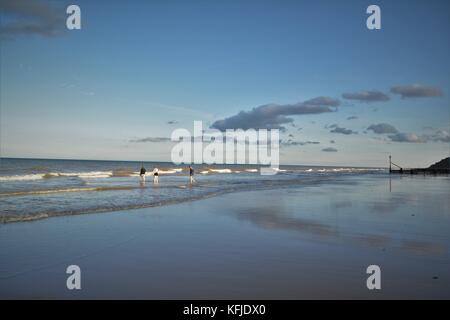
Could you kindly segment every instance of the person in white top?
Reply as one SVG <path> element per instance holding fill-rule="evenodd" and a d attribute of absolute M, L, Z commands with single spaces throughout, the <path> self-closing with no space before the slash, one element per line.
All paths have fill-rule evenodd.
<path fill-rule="evenodd" d="M 159 169 L 158 168 L 154 168 L 153 173 L 153 177 L 154 175 L 153 180 L 154 184 L 158 184 L 159 182 L 159 172 L 158 174 Z"/>
<path fill-rule="evenodd" d="M 195 182 L 194 175 L 194 170 L 191 165 L 190 167 L 189 165 L 189 172 L 190 180 L 190 184 L 193 184 Z"/>

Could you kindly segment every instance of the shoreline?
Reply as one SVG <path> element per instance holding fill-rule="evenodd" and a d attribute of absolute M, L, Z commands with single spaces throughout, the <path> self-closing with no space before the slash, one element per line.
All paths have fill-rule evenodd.
<path fill-rule="evenodd" d="M 121 212 L 133 210 L 150 208 L 154 208 L 173 205 L 196 201 L 224 195 L 235 192 L 246 192 L 241 190 L 239 191 L 231 191 L 227 192 L 225 191 L 218 194 L 210 194 L 202 195 L 196 198 L 168 200 L 163 203 L 155 203 L 143 205 L 129 206 L 126 207 L 104 208 L 99 209 L 82 211 L 73 213 L 71 212 L 43 213 L 38 214 L 30 216 L 25 215 L 19 216 L 13 216 L 9 219 L 5 219 L 5 217 L 0 217 L 0 225 L 4 224 L 8 224 L 26 222 L 30 222 L 57 217 L 67 217 L 76 216 L 91 215 L 103 213 L 108 213 Z M 14 220 L 14 218 L 18 218 L 18 220 Z"/>
<path fill-rule="evenodd" d="M 269 186 L 262 186 L 251 190 L 241 189 L 225 189 L 195 196 L 183 198 L 171 199 L 158 202 L 143 204 L 129 205 L 82 210 L 78 211 L 40 212 L 35 214 L 13 215 L 8 216 L 6 215 L 0 216 L 0 225 L 28 222 L 32 222 L 56 217 L 88 215 L 94 214 L 107 213 L 140 209 L 161 207 L 196 201 L 216 197 L 233 193 L 258 191 L 271 190 L 275 191 L 280 190 L 285 190 L 294 187 L 300 188 L 321 185 L 338 184 L 344 181 L 349 180 L 356 177 L 348 176 L 340 176 L 340 177 L 307 185 L 297 184 L 284 184 Z M 107 188 L 88 188 L 91 189 L 103 189 L 100 191 L 116 191 L 136 189 L 140 189 L 143 187 L 109 187 Z M 429 178 L 438 177 L 446 177 L 441 175 L 408 175 L 404 177 L 418 178 L 419 177 Z M 380 173 L 375 175 L 378 178 L 384 178 L 392 179 L 389 174 Z M 194 186 L 185 185 L 185 188 L 195 188 L 203 185 Z M 394 175 L 395 178 L 401 179 L 404 175 Z M 371 175 L 371 173 L 362 173 L 361 176 L 367 175 Z M 149 186 L 145 188 L 150 188 L 154 186 Z"/>
<path fill-rule="evenodd" d="M 309 185 L 303 185 L 301 181 L 276 181 L 278 185 L 262 185 L 250 190 L 243 188 L 225 188 L 219 191 L 212 190 L 210 193 L 206 193 L 195 196 L 183 197 L 175 199 L 167 199 L 163 201 L 144 204 L 129 205 L 100 208 L 96 208 L 91 210 L 69 211 L 47 212 L 39 212 L 35 214 L 7 215 L 0 216 L 0 225 L 5 224 L 37 221 L 54 217 L 65 216 L 72 216 L 92 214 L 113 212 L 118 211 L 125 211 L 137 209 L 158 207 L 201 200 L 228 194 L 231 193 L 252 191 L 265 190 L 281 190 L 296 187 L 307 187 L 311 185 L 318 185 L 335 184 L 353 178 L 350 176 L 341 176 L 334 179 L 316 181 Z M 138 189 L 142 189 L 142 187 L 110 187 L 106 188 L 90 188 L 86 192 L 93 190 L 102 189 L 99 191 L 116 191 Z M 187 189 L 203 187 L 204 185 L 200 183 L 197 183 L 192 186 L 188 184 L 182 187 Z M 144 188 L 151 188 L 155 186 L 151 185 Z M 77 190 L 76 192 L 85 192 Z M 47 195 L 44 192 L 42 196 Z M 41 194 L 36 195 L 41 197 Z"/>

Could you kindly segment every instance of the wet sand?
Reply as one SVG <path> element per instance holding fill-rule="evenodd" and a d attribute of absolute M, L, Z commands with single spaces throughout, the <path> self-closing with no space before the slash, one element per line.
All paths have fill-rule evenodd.
<path fill-rule="evenodd" d="M 349 179 L 345 183 L 283 189 L 233 193 L 207 199 L 160 207 L 96 214 L 56 217 L 38 221 L 0 225 L 0 299 L 80 298 L 205 299 L 367 299 L 450 298 L 450 181 L 448 177 L 396 177 L 361 175 Z M 66 267 L 72 264 L 80 265 L 82 274 L 81 281 L 82 289 L 70 291 L 66 288 Z M 372 264 L 381 266 L 381 290 L 369 291 L 366 286 L 366 267 Z"/>

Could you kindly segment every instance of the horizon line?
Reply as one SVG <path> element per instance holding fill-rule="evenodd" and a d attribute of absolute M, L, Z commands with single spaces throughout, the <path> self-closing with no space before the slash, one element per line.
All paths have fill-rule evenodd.
<path fill-rule="evenodd" d="M 96 159 L 86 159 L 64 158 L 42 158 L 20 157 L 8 157 L 0 156 L 0 159 L 9 159 L 32 160 L 51 160 L 74 161 L 96 161 L 119 162 L 137 162 L 166 163 L 170 163 L 176 166 L 180 166 L 183 164 L 177 165 L 170 161 L 143 160 L 118 160 Z M 363 166 L 337 165 L 322 165 L 300 164 L 280 164 L 280 166 L 300 166 L 323 167 L 336 167 L 359 168 L 389 168 L 387 167 L 367 166 Z M 248 163 L 240 164 L 230 164 L 224 163 L 222 164 L 208 164 L 211 165 L 230 165 L 234 166 L 238 165 L 243 166 L 264 166 L 260 164 L 246 164 Z M 209 165 L 205 163 L 199 164 L 190 163 L 192 164 L 186 163 L 185 165 Z"/>

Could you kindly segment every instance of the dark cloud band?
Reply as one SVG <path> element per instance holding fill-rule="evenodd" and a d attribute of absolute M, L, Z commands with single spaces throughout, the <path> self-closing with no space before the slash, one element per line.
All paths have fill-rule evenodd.
<path fill-rule="evenodd" d="M 377 124 L 373 124 L 368 127 L 367 130 L 370 130 L 377 134 L 394 134 L 398 133 L 398 130 L 393 126 L 389 124 L 385 123 L 381 123 Z"/>
<path fill-rule="evenodd" d="M 335 111 L 334 107 L 341 105 L 339 100 L 327 97 L 318 97 L 306 101 L 294 104 L 278 105 L 280 104 L 269 104 L 260 106 L 248 111 L 242 111 L 235 115 L 221 120 L 215 121 L 210 127 L 223 131 L 230 129 L 278 129 L 283 130 L 285 129 L 284 125 L 291 123 L 295 120 L 288 116 L 326 113 Z"/>
<path fill-rule="evenodd" d="M 408 98 L 431 97 L 438 97 L 443 95 L 442 90 L 439 88 L 429 86 L 425 86 L 416 84 L 417 85 L 412 85 L 396 86 L 392 87 L 390 91 L 395 94 L 399 94 L 402 98 Z"/>
<path fill-rule="evenodd" d="M 0 3 L 0 11 L 11 19 L 11 21 L 7 23 L 3 23 L 0 27 L 0 35 L 7 38 L 19 35 L 37 35 L 51 37 L 61 35 L 65 30 L 65 10 L 60 10 L 44 2 L 38 1 L 16 0 L 2 0 Z"/>
<path fill-rule="evenodd" d="M 342 94 L 342 98 L 349 100 L 355 100 L 361 102 L 369 103 L 370 102 L 384 102 L 390 100 L 389 96 L 379 91 L 361 91 L 363 92 L 351 93 L 346 93 Z"/>

